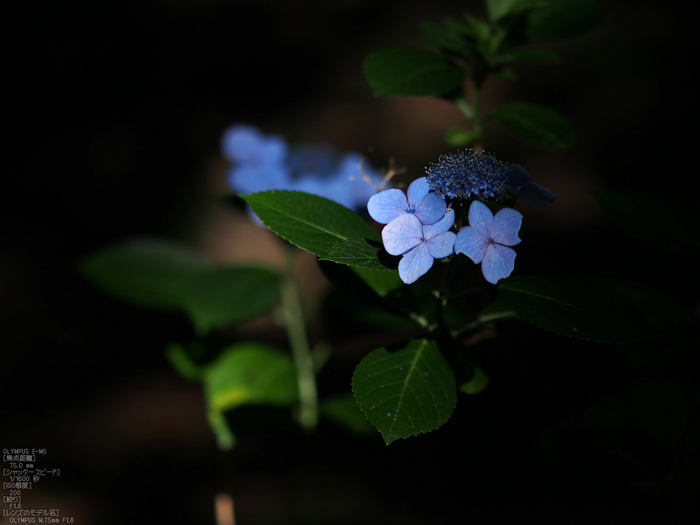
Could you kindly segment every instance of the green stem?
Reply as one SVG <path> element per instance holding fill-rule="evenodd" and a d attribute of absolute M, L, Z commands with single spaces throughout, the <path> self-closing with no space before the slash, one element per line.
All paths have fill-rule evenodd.
<path fill-rule="evenodd" d="M 289 247 L 287 254 L 286 266 L 282 286 L 282 306 L 284 322 L 287 331 L 296 369 L 300 403 L 299 420 L 301 427 L 308 431 L 315 429 L 318 421 L 318 401 L 314 363 L 306 333 L 299 292 L 295 276 L 297 250 Z"/>

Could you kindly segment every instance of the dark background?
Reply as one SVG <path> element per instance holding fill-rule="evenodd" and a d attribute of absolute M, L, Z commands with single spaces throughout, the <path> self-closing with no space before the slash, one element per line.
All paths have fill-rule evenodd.
<path fill-rule="evenodd" d="M 541 432 L 584 404 L 593 393 L 631 373 L 622 355 L 611 346 L 568 340 L 524 326 L 485 343 L 482 352 L 494 381 L 481 396 L 461 397 L 454 417 L 439 431 L 385 446 L 378 436 L 354 438 L 325 422 L 314 436 L 304 437 L 291 426 L 266 428 L 267 411 L 241 409 L 235 429 L 242 433 L 238 448 L 220 453 L 206 424 L 201 387 L 177 376 L 163 357 L 166 344 L 194 336 L 185 318 L 140 310 L 103 295 L 74 272 L 76 261 L 101 246 L 135 235 L 160 235 L 187 241 L 220 260 L 275 260 L 274 241 L 251 234 L 245 216 L 221 209 L 211 196 L 223 193 L 225 164 L 217 149 L 225 126 L 242 121 L 295 140 L 329 141 L 340 149 L 365 152 L 376 167 L 386 166 L 390 157 L 408 168 L 405 181 L 421 176 L 426 165 L 448 150 L 441 135 L 447 126 L 463 123 L 457 110 L 437 99 L 375 99 L 360 70 L 363 59 L 374 50 L 397 45 L 425 46 L 419 22 L 483 10 L 478 2 L 320 1 L 156 0 L 137 2 L 31 4 L 9 20 L 6 75 L 9 146 L 2 209 L 5 214 L 0 260 L 2 447 L 47 447 L 46 466 L 61 468 L 60 478 L 44 480 L 25 496 L 23 507 L 56 508 L 79 524 L 144 523 L 213 523 L 213 497 L 220 491 L 234 496 L 238 523 L 520 523 L 536 519 L 545 523 L 677 523 L 688 521 L 698 486 L 668 478 L 674 455 L 640 433 L 631 434 L 628 448 L 620 452 L 584 433 L 565 434 L 554 449 L 540 446 Z M 591 193 L 611 188 L 648 190 L 689 207 L 695 207 L 697 184 L 695 125 L 697 40 L 695 22 L 682 2 L 602 1 L 599 27 L 577 38 L 540 46 L 563 54 L 563 65 L 518 67 L 519 83 L 487 83 L 486 107 L 517 99 L 549 104 L 571 120 L 579 136 L 571 151 L 544 150 L 518 141 L 496 126 L 488 128 L 486 147 L 500 159 L 521 164 L 558 196 L 554 206 L 526 210 L 527 236 L 518 251 L 516 274 L 578 272 L 636 279 L 666 291 L 691 310 L 699 303 L 696 269 L 690 261 L 672 260 L 607 224 Z M 344 345 L 319 382 L 327 393 L 348 389 L 352 368 L 372 347 Z M 322 293 L 321 277 L 312 266 L 306 273 L 310 295 Z"/>

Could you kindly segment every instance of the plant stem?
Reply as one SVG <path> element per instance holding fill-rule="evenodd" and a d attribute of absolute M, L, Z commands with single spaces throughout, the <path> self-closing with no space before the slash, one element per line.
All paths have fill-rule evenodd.
<path fill-rule="evenodd" d="M 287 248 L 286 264 L 282 286 L 282 306 L 284 322 L 287 331 L 296 369 L 300 403 L 299 418 L 300 425 L 307 431 L 315 429 L 318 421 L 318 402 L 315 373 L 315 369 L 305 329 L 305 322 L 303 317 L 299 292 L 295 276 L 296 258 L 298 251 L 292 247 Z"/>

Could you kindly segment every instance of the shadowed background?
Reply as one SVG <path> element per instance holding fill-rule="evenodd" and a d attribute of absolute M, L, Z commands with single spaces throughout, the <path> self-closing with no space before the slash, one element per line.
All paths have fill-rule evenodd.
<path fill-rule="evenodd" d="M 234 496 L 239 523 L 508 523 L 533 517 L 553 522 L 685 519 L 692 497 L 654 484 L 662 476 L 667 453 L 636 437 L 632 447 L 646 457 L 643 466 L 628 462 L 604 446 L 573 435 L 558 456 L 538 443 L 542 430 L 591 396 L 591 382 L 604 386 L 625 373 L 624 360 L 608 346 L 569 340 L 529 328 L 483 343 L 494 383 L 479 397 L 461 397 L 453 419 L 438 431 L 384 447 L 379 436 L 356 439 L 325 423 L 313 437 L 304 438 L 292 427 L 267 429 L 266 411 L 240 409 L 240 445 L 231 452 L 219 453 L 206 422 L 200 385 L 179 378 L 163 357 L 166 344 L 194 336 L 185 318 L 140 310 L 103 295 L 74 273 L 75 262 L 97 248 L 133 235 L 162 235 L 190 242 L 216 259 L 278 262 L 280 251 L 275 238 L 248 222 L 244 214 L 224 208 L 214 197 L 226 192 L 225 163 L 218 151 L 222 131 L 231 123 L 248 123 L 297 141 L 331 143 L 339 149 L 363 152 L 378 169 L 392 158 L 407 169 L 404 182 L 422 175 L 427 164 L 449 150 L 442 137 L 447 126 L 464 124 L 458 111 L 445 101 L 419 98 L 374 98 L 360 68 L 368 53 L 393 45 L 426 47 L 419 21 L 456 17 L 465 9 L 483 15 L 481 2 L 315 1 L 164 0 L 31 6 L 15 21 L 9 49 L 11 133 L 0 257 L 0 305 L 3 324 L 0 443 L 5 447 L 47 447 L 46 464 L 63 470 L 59 479 L 47 479 L 24 495 L 23 507 L 57 508 L 78 523 L 213 523 L 213 497 L 222 490 Z M 568 152 L 536 148 L 515 139 L 496 124 L 487 129 L 485 148 L 504 161 L 520 164 L 558 196 L 555 204 L 543 209 L 522 208 L 526 221 L 514 274 L 577 272 L 637 279 L 669 292 L 690 309 L 698 303 L 697 286 L 678 287 L 678 277 L 697 280 L 689 261 L 668 261 L 606 222 L 591 193 L 613 188 L 650 190 L 687 205 L 694 205 L 697 187 L 691 110 L 697 95 L 688 62 L 698 49 L 691 20 L 680 2 L 601 1 L 601 23 L 595 30 L 570 40 L 540 46 L 561 53 L 563 65 L 517 65 L 520 82 L 493 81 L 485 86 L 485 109 L 515 99 L 548 104 L 569 118 L 578 134 L 577 144 Z M 340 346 L 319 383 L 328 393 L 348 389 L 353 366 L 372 348 L 361 341 Z M 311 257 L 302 257 L 300 272 L 309 302 L 317 300 L 328 286 Z M 546 378 L 557 394 L 532 388 L 532 369 Z M 236 338 L 266 330 L 253 324 L 233 334 Z M 268 336 L 284 345 L 283 333 Z"/>

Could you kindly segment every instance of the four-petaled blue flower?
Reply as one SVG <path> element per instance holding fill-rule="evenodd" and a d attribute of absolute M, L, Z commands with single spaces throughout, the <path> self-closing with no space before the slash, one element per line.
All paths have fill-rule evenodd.
<path fill-rule="evenodd" d="M 444 214 L 443 218 L 433 224 L 428 225 L 422 224 L 415 214 L 406 213 L 400 215 L 383 228 L 382 235 L 385 249 L 389 254 L 403 256 L 398 266 L 399 276 L 404 283 L 409 284 L 414 282 L 431 268 L 435 258 L 443 258 L 452 254 L 456 236 L 453 232 L 447 231 L 452 227 L 455 217 L 454 211 L 450 209 Z"/>
<path fill-rule="evenodd" d="M 508 277 L 513 270 L 516 254 L 514 250 L 508 247 L 519 244 L 518 232 L 521 226 L 522 214 L 510 208 L 503 208 L 494 215 L 485 204 L 479 201 L 473 201 L 468 212 L 469 226 L 463 228 L 459 231 L 454 245 L 455 253 L 464 253 L 476 264 L 482 263 L 482 272 L 487 281 L 495 285 L 499 279 Z"/>
<path fill-rule="evenodd" d="M 367 205 L 368 211 L 371 217 L 380 224 L 388 224 L 398 217 L 404 214 L 414 214 L 422 224 L 433 224 L 445 216 L 446 206 L 444 199 L 431 192 L 426 177 L 421 177 L 412 182 L 409 187 L 406 195 L 400 189 L 389 189 L 376 194 L 371 197 Z"/>

